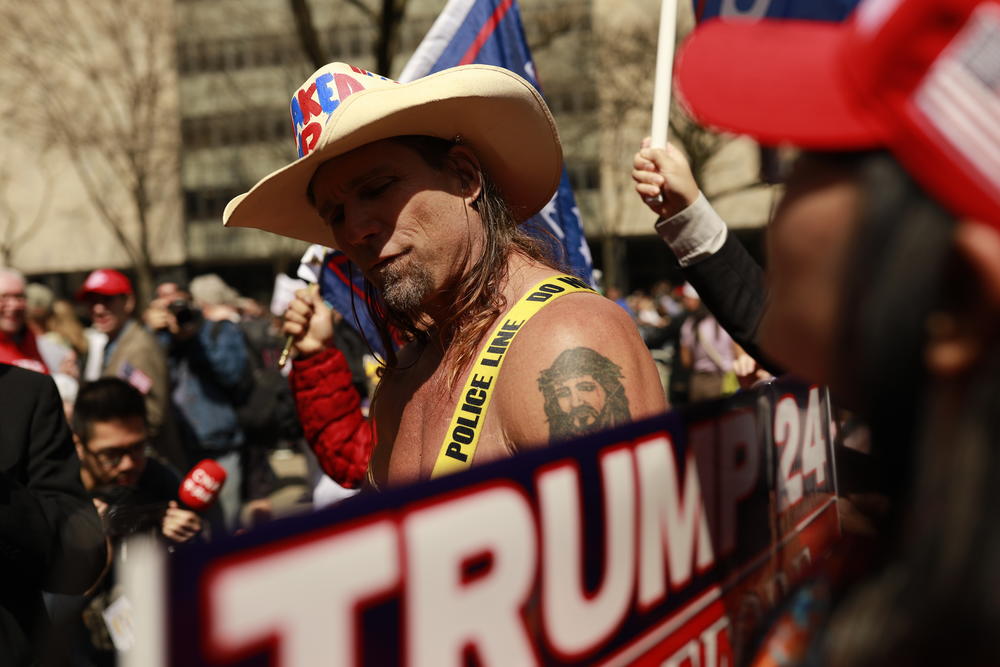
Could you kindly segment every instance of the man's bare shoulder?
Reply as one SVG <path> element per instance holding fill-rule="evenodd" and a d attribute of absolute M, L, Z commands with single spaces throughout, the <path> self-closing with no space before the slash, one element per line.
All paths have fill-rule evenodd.
<path fill-rule="evenodd" d="M 547 338 L 560 337 L 568 337 L 572 339 L 600 339 L 610 335 L 617 340 L 619 335 L 627 335 L 630 340 L 620 341 L 629 345 L 637 341 L 640 346 L 645 349 L 639 336 L 637 326 L 625 310 L 609 299 L 597 293 L 578 293 L 560 298 L 542 308 L 530 321 L 531 328 L 545 334 Z"/>
<path fill-rule="evenodd" d="M 529 446 L 577 436 L 662 412 L 665 408 L 664 394 L 652 357 L 643 343 L 636 326 L 626 312 L 615 303 L 599 295 L 582 293 L 565 296 L 547 305 L 525 324 L 512 346 L 501 376 L 497 399 L 507 435 L 518 446 Z"/>

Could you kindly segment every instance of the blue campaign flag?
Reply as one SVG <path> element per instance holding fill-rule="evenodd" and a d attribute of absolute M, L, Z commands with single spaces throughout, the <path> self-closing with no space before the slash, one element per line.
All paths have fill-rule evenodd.
<path fill-rule="evenodd" d="M 854 9 L 859 4 L 859 0 L 693 0 L 696 19 L 699 21 L 715 17 L 735 17 L 781 19 L 796 19 L 838 22 L 844 20 Z"/>
<path fill-rule="evenodd" d="M 524 33 L 519 10 L 515 0 L 450 0 L 403 70 L 398 80 L 409 81 L 456 65 L 476 63 L 500 66 L 517 73 L 541 90 Z M 593 265 L 574 196 L 564 167 L 560 187 L 541 212 L 524 224 L 552 246 L 555 256 L 561 259 L 572 273 L 593 285 Z M 321 294 L 326 302 L 338 310 L 366 339 L 375 352 L 384 354 L 376 327 L 368 314 L 361 271 L 340 251 L 332 251 L 325 257 L 319 278 Z"/>
<path fill-rule="evenodd" d="M 410 81 L 450 67 L 474 63 L 500 66 L 515 72 L 541 90 L 524 32 L 519 9 L 515 0 L 450 0 L 399 76 L 399 81 Z M 561 183 L 555 195 L 540 213 L 525 223 L 532 230 L 537 230 L 541 238 L 555 243 L 555 255 L 563 260 L 571 272 L 593 285 L 593 268 L 591 254 L 584 235 L 578 208 L 564 167 Z M 539 231 L 547 229 L 548 235 Z"/>

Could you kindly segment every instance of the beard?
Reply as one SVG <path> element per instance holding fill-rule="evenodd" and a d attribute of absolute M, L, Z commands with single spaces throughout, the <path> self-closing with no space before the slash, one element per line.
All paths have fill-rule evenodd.
<path fill-rule="evenodd" d="M 423 266 L 410 259 L 404 257 L 391 262 L 379 271 L 375 281 L 381 291 L 383 300 L 388 307 L 396 311 L 413 315 L 420 313 L 425 300 L 433 290 L 433 282 L 430 272 Z"/>
<path fill-rule="evenodd" d="M 568 418 L 572 426 L 577 433 L 585 433 L 593 430 L 600 425 L 602 415 L 590 405 L 581 405 L 572 409 L 568 415 Z"/>

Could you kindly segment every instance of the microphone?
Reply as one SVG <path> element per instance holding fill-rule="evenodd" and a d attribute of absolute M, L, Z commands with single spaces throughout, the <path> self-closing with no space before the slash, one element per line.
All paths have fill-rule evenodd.
<path fill-rule="evenodd" d="M 178 496 L 181 502 L 190 509 L 201 513 L 213 504 L 226 480 L 227 473 L 217 462 L 211 459 L 204 459 L 192 468 L 183 480 L 178 491 Z"/>

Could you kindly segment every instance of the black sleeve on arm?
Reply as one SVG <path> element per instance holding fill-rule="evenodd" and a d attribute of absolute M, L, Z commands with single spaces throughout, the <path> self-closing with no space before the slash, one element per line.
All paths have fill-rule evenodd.
<path fill-rule="evenodd" d="M 695 289 L 708 309 L 732 338 L 751 356 L 775 376 L 784 372 L 762 354 L 757 343 L 757 330 L 766 304 L 767 292 L 763 270 L 739 241 L 730 232 L 719 250 L 706 258 L 682 269 L 684 276 Z"/>
<path fill-rule="evenodd" d="M 53 381 L 47 376 L 20 369 L 0 369 L 0 400 L 6 405 L 0 455 L 0 565 L 6 573 L 31 578 L 47 591 L 63 593 L 82 593 L 97 579 L 105 563 L 105 543 L 101 523 L 80 479 L 80 465 L 62 409 L 62 404 Z"/>

